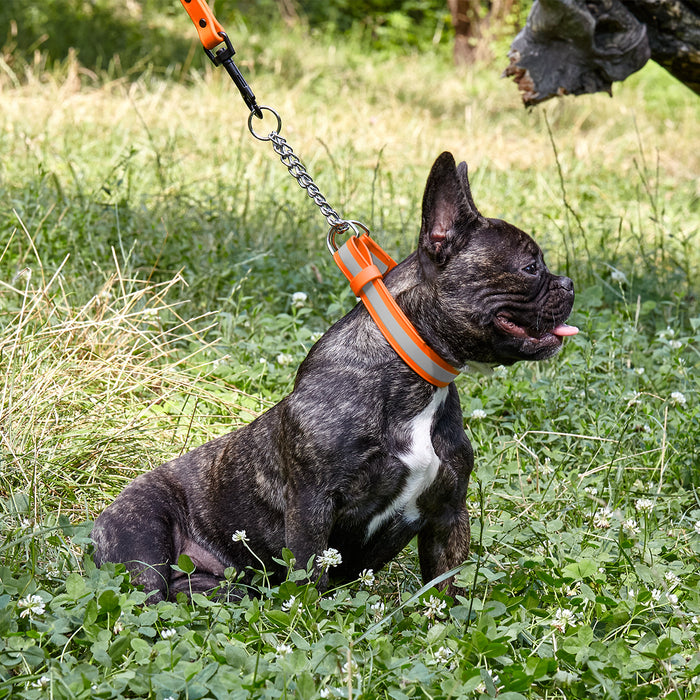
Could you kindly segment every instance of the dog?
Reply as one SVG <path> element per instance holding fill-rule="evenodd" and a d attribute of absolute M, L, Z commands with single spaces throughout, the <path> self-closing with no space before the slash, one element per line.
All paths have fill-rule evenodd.
<path fill-rule="evenodd" d="M 310 561 L 321 591 L 332 582 L 352 581 L 365 569 L 380 570 L 417 535 L 421 576 L 426 583 L 464 562 L 469 552 L 470 528 L 465 496 L 474 462 L 455 385 L 436 386 L 418 375 L 398 356 L 361 302 L 320 338 L 299 367 L 292 393 L 252 422 L 136 478 L 96 520 L 92 534 L 96 564 L 122 561 L 153 602 L 195 592 L 210 593 L 220 587 L 226 567 L 234 567 L 247 581 L 262 562 L 269 576 L 283 579 L 286 571 L 279 558 L 286 547 L 303 567 Z M 574 304 L 573 281 L 549 272 L 540 249 L 530 236 L 505 221 L 482 217 L 472 200 L 466 163 L 458 165 L 447 151 L 435 161 L 425 186 L 418 249 L 389 272 L 383 282 L 427 345 L 450 365 L 462 369 L 473 363 L 509 365 L 520 360 L 540 360 L 552 357 L 575 328 L 565 324 Z M 332 569 L 318 561 L 330 547 L 338 551 L 342 560 Z M 196 568 L 188 575 L 171 567 L 186 553 Z M 440 584 L 453 596 L 455 591 L 452 578 Z"/>

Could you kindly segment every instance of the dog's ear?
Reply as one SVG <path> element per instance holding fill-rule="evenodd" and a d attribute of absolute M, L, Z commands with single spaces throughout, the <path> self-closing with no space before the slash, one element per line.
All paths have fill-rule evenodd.
<path fill-rule="evenodd" d="M 425 254 L 435 263 L 442 264 L 466 242 L 473 227 L 481 218 L 472 198 L 468 180 L 466 163 L 461 163 L 458 168 L 451 153 L 445 151 L 436 159 L 428 178 L 423 198 L 421 230 L 419 240 L 419 251 Z"/>
<path fill-rule="evenodd" d="M 463 189 L 470 210 L 474 213 L 475 217 L 480 218 L 481 216 L 476 207 L 472 198 L 470 186 L 468 178 L 468 168 L 467 163 L 463 161 L 457 167 L 457 173 Z"/>

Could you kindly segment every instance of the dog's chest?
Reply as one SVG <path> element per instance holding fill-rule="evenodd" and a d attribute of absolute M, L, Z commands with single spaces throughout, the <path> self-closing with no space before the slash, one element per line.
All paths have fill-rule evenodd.
<path fill-rule="evenodd" d="M 431 402 L 409 422 L 406 428 L 408 435 L 408 447 L 396 456 L 408 470 L 402 488 L 389 504 L 371 519 L 366 530 L 366 539 L 370 538 L 383 523 L 399 513 L 407 521 L 417 521 L 420 516 L 417 501 L 420 496 L 432 483 L 436 477 L 440 466 L 440 460 L 433 447 L 431 433 L 436 412 L 440 409 L 446 398 L 448 389 L 446 387 L 437 389 Z"/>

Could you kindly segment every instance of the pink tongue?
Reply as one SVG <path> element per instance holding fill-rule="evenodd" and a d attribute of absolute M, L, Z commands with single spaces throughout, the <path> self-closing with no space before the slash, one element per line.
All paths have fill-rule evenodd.
<path fill-rule="evenodd" d="M 551 331 L 552 335 L 563 337 L 576 335 L 580 330 L 576 327 L 565 324 L 562 324 Z"/>

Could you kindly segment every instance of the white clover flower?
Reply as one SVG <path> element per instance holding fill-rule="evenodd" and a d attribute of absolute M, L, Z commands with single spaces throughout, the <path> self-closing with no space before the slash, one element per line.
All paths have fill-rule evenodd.
<path fill-rule="evenodd" d="M 625 273 L 618 269 L 611 266 L 611 271 L 610 275 L 612 281 L 621 284 L 627 284 L 627 279 Z"/>
<path fill-rule="evenodd" d="M 445 646 L 441 646 L 434 652 L 433 657 L 433 663 L 440 664 L 444 664 L 448 662 L 454 653 L 450 648 Z"/>
<path fill-rule="evenodd" d="M 173 628 L 166 628 L 161 631 L 161 638 L 165 640 L 169 639 L 173 637 L 177 634 L 176 630 Z"/>
<path fill-rule="evenodd" d="M 640 529 L 636 522 L 633 518 L 629 518 L 622 523 L 622 529 L 625 534 L 630 537 L 636 536 L 640 531 Z"/>
<path fill-rule="evenodd" d="M 429 600 L 425 604 L 425 615 L 428 619 L 432 619 L 444 616 L 444 610 L 446 607 L 446 601 L 443 600 L 432 595 Z"/>
<path fill-rule="evenodd" d="M 276 362 L 281 365 L 288 365 L 293 363 L 294 359 L 292 355 L 287 353 L 279 353 L 276 358 Z"/>
<path fill-rule="evenodd" d="M 564 594 L 568 597 L 573 597 L 579 594 L 580 590 L 581 582 L 577 582 L 572 586 L 567 586 L 564 590 Z"/>
<path fill-rule="evenodd" d="M 654 588 L 651 592 L 651 596 L 653 600 L 657 602 L 660 600 L 661 596 L 662 593 L 660 589 L 659 589 Z"/>
<path fill-rule="evenodd" d="M 667 593 L 667 598 L 670 604 L 674 606 L 678 606 L 678 597 L 676 594 L 672 593 Z"/>
<path fill-rule="evenodd" d="M 596 496 L 598 493 L 598 488 L 594 486 L 588 486 L 583 489 L 585 493 L 592 496 Z"/>
<path fill-rule="evenodd" d="M 31 595 L 18 601 L 17 607 L 21 609 L 20 617 L 35 616 L 43 615 L 45 611 L 45 604 L 40 595 Z"/>
<path fill-rule="evenodd" d="M 295 308 L 300 308 L 304 307 L 308 299 L 308 295 L 303 292 L 299 291 L 292 294 L 292 306 Z"/>
<path fill-rule="evenodd" d="M 363 569 L 359 575 L 359 581 L 364 585 L 371 587 L 375 582 L 375 578 L 374 573 L 372 569 Z"/>
<path fill-rule="evenodd" d="M 341 667 L 341 672 L 343 676 L 354 675 L 358 673 L 359 669 L 357 662 L 353 659 L 349 659 L 351 660 L 347 662 Z"/>
<path fill-rule="evenodd" d="M 277 659 L 282 658 L 293 651 L 293 648 L 289 645 L 285 643 L 279 643 L 275 648 L 275 655 Z"/>
<path fill-rule="evenodd" d="M 680 585 L 681 581 L 679 577 L 672 571 L 668 571 L 664 576 L 664 578 L 668 586 L 669 590 L 673 590 L 675 588 Z"/>
<path fill-rule="evenodd" d="M 593 526 L 599 529 L 606 529 L 610 528 L 610 518 L 612 515 L 612 510 L 607 506 L 602 509 L 596 512 L 593 518 Z"/>
<path fill-rule="evenodd" d="M 248 542 L 249 538 L 247 537 L 246 530 L 244 529 L 242 530 L 236 530 L 232 536 L 232 541 L 237 542 Z"/>
<path fill-rule="evenodd" d="M 487 417 L 487 414 L 485 410 L 479 408 L 475 408 L 471 413 L 471 418 L 477 420 L 483 419 Z"/>
<path fill-rule="evenodd" d="M 45 688 L 49 685 L 51 680 L 48 675 L 42 675 L 41 677 L 31 683 L 31 687 L 40 689 Z"/>
<path fill-rule="evenodd" d="M 684 394 L 678 391 L 676 391 L 671 393 L 670 398 L 671 402 L 676 405 L 683 407 L 685 407 L 687 403 L 687 400 Z"/>
<path fill-rule="evenodd" d="M 296 596 L 291 596 L 290 598 L 284 601 L 281 605 L 281 609 L 286 612 L 290 611 L 293 605 L 296 600 Z"/>
<path fill-rule="evenodd" d="M 674 340 L 669 341 L 669 346 L 673 349 L 680 349 L 683 345 L 682 341 L 674 339 Z"/>
<path fill-rule="evenodd" d="M 646 514 L 650 514 L 653 510 L 654 506 L 654 502 L 649 499 L 643 498 L 641 499 L 637 499 L 635 503 L 635 509 L 639 512 Z"/>
<path fill-rule="evenodd" d="M 558 608 L 555 613 L 554 620 L 549 624 L 553 627 L 563 633 L 566 630 L 567 626 L 575 626 L 576 624 L 575 614 L 572 610 L 560 608 Z"/>
<path fill-rule="evenodd" d="M 700 520 L 699 520 L 695 522 L 694 526 L 694 530 L 696 534 L 700 535 Z"/>
<path fill-rule="evenodd" d="M 551 465 L 551 461 L 549 457 L 545 457 L 544 461 L 540 466 L 540 471 L 542 475 L 549 475 L 553 474 L 554 470 Z"/>
<path fill-rule="evenodd" d="M 384 615 L 385 609 L 385 603 L 381 602 L 376 602 L 370 605 L 370 610 L 373 614 L 374 619 L 377 620 L 381 619 Z"/>
<path fill-rule="evenodd" d="M 334 548 L 328 548 L 322 552 L 322 555 L 318 559 L 318 563 L 322 568 L 327 568 L 339 566 L 342 562 L 342 556 L 338 550 Z"/>

